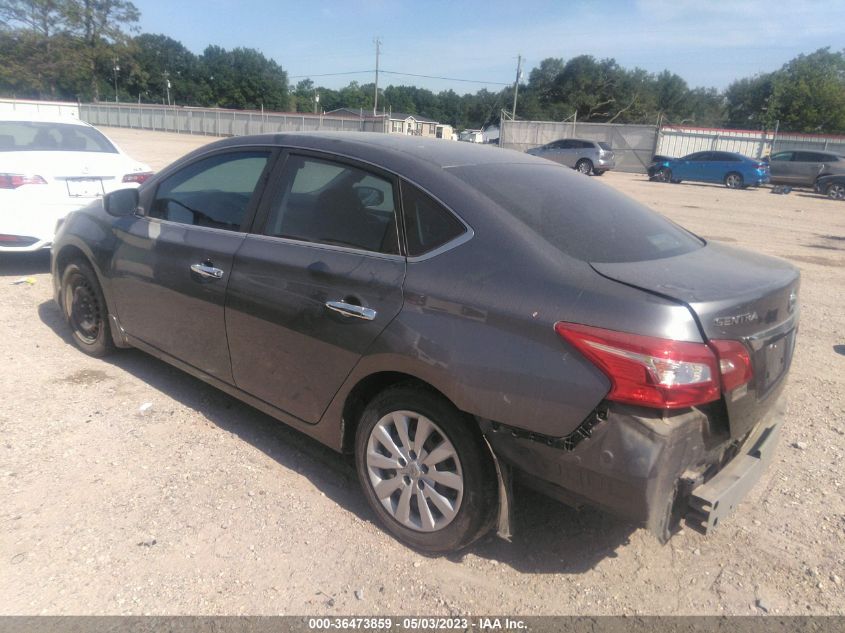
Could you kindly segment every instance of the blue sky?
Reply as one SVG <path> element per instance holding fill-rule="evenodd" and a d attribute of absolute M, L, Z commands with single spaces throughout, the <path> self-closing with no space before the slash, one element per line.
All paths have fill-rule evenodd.
<path fill-rule="evenodd" d="M 796 55 L 826 46 L 845 47 L 845 3 L 834 0 L 815 1 L 727 0 L 527 1 L 354 0 L 300 2 L 257 0 L 134 0 L 142 15 L 140 25 L 143 32 L 168 34 L 198 54 L 210 43 L 226 48 L 253 47 L 279 62 L 295 84 L 301 76 L 311 76 L 316 84 L 338 89 L 352 81 L 372 82 L 375 63 L 374 36 L 382 37 L 382 70 L 472 80 L 472 83 L 383 74 L 379 85 L 415 85 L 436 91 L 451 88 L 462 94 L 485 87 L 494 91 L 514 79 L 518 53 L 524 57 L 525 81 L 531 68 L 547 57 L 569 58 L 581 54 L 615 58 L 621 65 L 656 72 L 667 68 L 683 77 L 690 85 L 723 88 L 736 79 L 777 68 Z M 357 71 L 369 72 L 339 76 L 317 76 Z"/>

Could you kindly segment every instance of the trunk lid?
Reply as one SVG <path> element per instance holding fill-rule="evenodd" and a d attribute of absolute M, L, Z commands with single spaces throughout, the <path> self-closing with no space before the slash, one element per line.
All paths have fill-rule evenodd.
<path fill-rule="evenodd" d="M 724 396 L 732 437 L 740 437 L 765 415 L 782 387 L 792 359 L 799 315 L 798 296 L 800 277 L 798 270 L 786 261 L 738 249 L 711 241 L 704 247 L 682 255 L 646 261 L 621 263 L 591 263 L 592 267 L 604 277 L 684 303 L 694 314 L 705 339 L 725 339 L 742 341 L 750 353 L 754 375 L 747 387 L 740 387 Z"/>

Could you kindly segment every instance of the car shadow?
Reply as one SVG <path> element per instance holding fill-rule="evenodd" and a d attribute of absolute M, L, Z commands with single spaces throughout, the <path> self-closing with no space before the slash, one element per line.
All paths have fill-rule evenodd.
<path fill-rule="evenodd" d="M 138 378 L 184 406 L 198 411 L 219 428 L 236 435 L 273 459 L 282 466 L 300 473 L 328 497 L 363 520 L 379 525 L 360 490 L 353 457 L 340 454 L 231 396 L 156 358 L 138 350 L 122 350 L 102 360 Z M 495 561 L 526 573 L 584 573 L 606 558 L 616 556 L 615 550 L 628 542 L 631 534 L 636 528 L 596 510 L 588 509 L 578 511 L 516 484 L 511 543 L 491 535 L 463 551 L 448 557 L 458 563 L 468 554 Z M 68 345 L 74 346 L 70 331 L 54 301 L 45 301 L 38 306 L 40 320 Z M 392 538 L 385 530 L 383 538 Z"/>
<path fill-rule="evenodd" d="M 20 276 L 49 273 L 50 271 L 50 249 L 33 252 L 6 253 L 0 254 L 0 276 Z"/>
<path fill-rule="evenodd" d="M 833 346 L 833 351 L 837 354 L 844 356 L 845 356 L 845 345 L 841 344 L 838 344 Z"/>

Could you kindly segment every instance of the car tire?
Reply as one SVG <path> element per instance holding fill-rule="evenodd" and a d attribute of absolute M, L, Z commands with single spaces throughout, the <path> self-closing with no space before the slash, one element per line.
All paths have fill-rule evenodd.
<path fill-rule="evenodd" d="M 61 279 L 59 301 L 61 310 L 71 329 L 73 341 L 79 349 L 90 356 L 99 357 L 105 356 L 114 351 L 115 347 L 111 334 L 106 303 L 97 276 L 89 264 L 80 260 L 74 260 L 65 267 Z"/>
<path fill-rule="evenodd" d="M 830 199 L 837 200 L 845 200 L 845 184 L 839 183 L 834 182 L 829 185 L 827 189 L 826 194 Z"/>
<path fill-rule="evenodd" d="M 497 480 L 492 457 L 479 432 L 472 427 L 473 422 L 440 394 L 413 384 L 404 384 L 387 389 L 375 397 L 365 408 L 356 432 L 355 459 L 358 476 L 368 502 L 384 527 L 401 541 L 417 550 L 433 553 L 453 551 L 464 548 L 489 531 L 493 524 L 497 505 Z"/>
<path fill-rule="evenodd" d="M 590 175 L 593 171 L 593 163 L 588 159 L 582 159 L 577 162 L 575 167 L 576 171 L 586 175 Z"/>
<path fill-rule="evenodd" d="M 655 180 L 668 183 L 673 182 L 672 177 L 672 171 L 667 166 L 658 170 L 655 174 Z"/>
<path fill-rule="evenodd" d="M 747 186 L 744 182 L 742 175 L 736 172 L 731 172 L 725 175 L 724 182 L 725 186 L 729 188 L 736 189 L 741 189 Z"/>

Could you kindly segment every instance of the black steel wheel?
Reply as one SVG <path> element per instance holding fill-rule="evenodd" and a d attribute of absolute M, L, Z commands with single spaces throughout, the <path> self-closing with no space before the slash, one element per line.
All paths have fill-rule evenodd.
<path fill-rule="evenodd" d="M 79 349 L 89 355 L 99 357 L 110 353 L 114 348 L 108 320 L 108 312 L 101 288 L 93 269 L 84 261 L 74 261 L 67 265 L 62 276 L 60 295 L 60 307 L 71 328 L 73 340 Z"/>
<path fill-rule="evenodd" d="M 472 427 L 473 422 L 437 393 L 412 383 L 390 388 L 376 396 L 365 409 L 356 432 L 355 451 L 356 470 L 368 503 L 386 529 L 409 546 L 425 552 L 448 552 L 466 547 L 487 532 L 493 525 L 497 503 L 497 480 L 492 457 L 479 432 Z"/>

